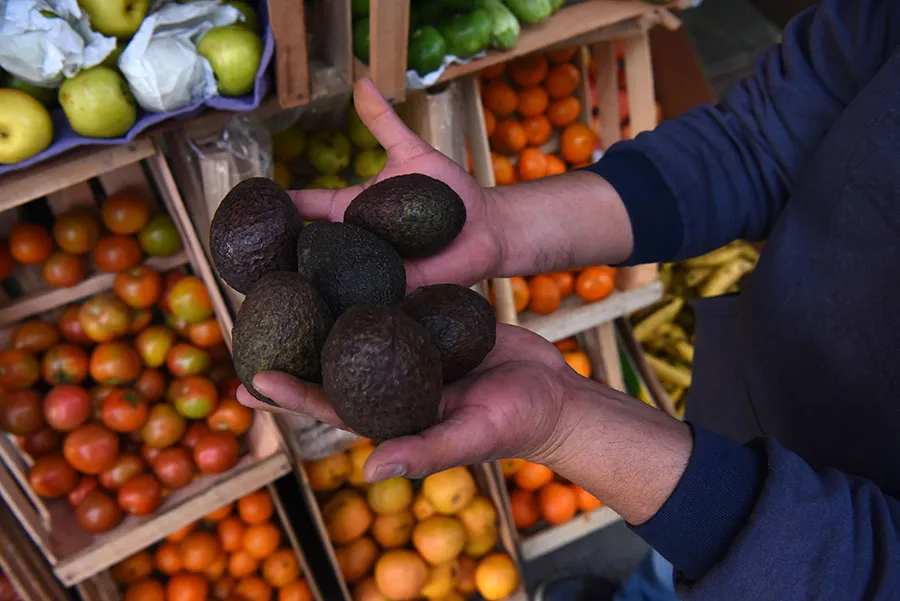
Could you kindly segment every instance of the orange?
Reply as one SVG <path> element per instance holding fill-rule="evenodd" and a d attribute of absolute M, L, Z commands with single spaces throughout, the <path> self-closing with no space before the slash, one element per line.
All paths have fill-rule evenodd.
<path fill-rule="evenodd" d="M 230 597 L 236 584 L 235 579 L 229 576 L 225 576 L 213 582 L 212 591 L 212 598 L 219 600 L 223 600 Z"/>
<path fill-rule="evenodd" d="M 412 512 L 408 508 L 396 513 L 377 515 L 372 525 L 372 535 L 382 548 L 387 549 L 401 547 L 407 544 L 411 538 L 413 527 L 415 523 L 415 518 Z"/>
<path fill-rule="evenodd" d="M 201 572 L 208 568 L 216 559 L 222 551 L 216 536 L 209 532 L 193 532 L 180 543 L 180 551 L 183 568 L 188 571 L 193 572 Z"/>
<path fill-rule="evenodd" d="M 546 175 L 546 162 L 544 153 L 536 148 L 526 148 L 520 152 L 518 159 L 518 172 L 520 181 L 530 181 L 542 178 Z"/>
<path fill-rule="evenodd" d="M 222 520 L 230 515 L 233 509 L 233 504 L 229 504 L 215 510 L 204 516 L 204 520 L 211 522 L 218 522 Z"/>
<path fill-rule="evenodd" d="M 458 559 L 456 575 L 456 587 L 458 591 L 467 597 L 471 596 L 476 592 L 475 577 L 476 563 L 474 559 L 464 554 Z"/>
<path fill-rule="evenodd" d="M 207 578 L 207 580 L 213 583 L 224 577 L 227 570 L 228 562 L 228 555 L 223 552 L 203 571 L 203 575 Z"/>
<path fill-rule="evenodd" d="M 499 461 L 500 467 L 505 478 L 510 478 L 515 475 L 525 462 L 523 459 L 515 458 L 510 459 L 503 459 Z"/>
<path fill-rule="evenodd" d="M 259 564 L 259 560 L 245 550 L 241 549 L 233 553 L 229 557 L 228 568 L 228 572 L 234 579 L 240 579 L 249 576 L 257 571 Z"/>
<path fill-rule="evenodd" d="M 515 484 L 521 489 L 528 491 L 535 491 L 553 480 L 554 473 L 548 467 L 538 464 L 526 461 L 516 474 L 514 478 Z"/>
<path fill-rule="evenodd" d="M 578 350 L 573 351 L 569 351 L 562 353 L 567 364 L 578 374 L 586 378 L 591 378 L 592 370 L 590 359 L 585 352 Z"/>
<path fill-rule="evenodd" d="M 568 48 L 566 49 L 554 50 L 546 53 L 547 58 L 553 63 L 558 64 L 570 62 L 577 52 L 577 48 Z"/>
<path fill-rule="evenodd" d="M 277 526 L 269 522 L 260 523 L 248 527 L 244 534 L 243 541 L 243 548 L 253 556 L 258 559 L 264 559 L 273 553 L 278 547 L 281 541 L 281 532 Z"/>
<path fill-rule="evenodd" d="M 530 291 L 527 281 L 522 277 L 517 276 L 510 278 L 510 281 L 513 292 L 515 307 L 517 312 L 524 311 L 528 305 L 530 300 Z"/>
<path fill-rule="evenodd" d="M 496 119 L 494 115 L 489 109 L 483 108 L 484 117 L 486 133 L 489 138 L 494 132 L 496 128 L 497 123 Z"/>
<path fill-rule="evenodd" d="M 458 519 L 452 517 L 435 515 L 418 523 L 413 532 L 413 545 L 423 558 L 432 565 L 438 565 L 454 559 L 459 556 L 466 544 L 466 532 L 464 527 Z"/>
<path fill-rule="evenodd" d="M 537 275 L 531 278 L 529 285 L 531 300 L 529 304 L 529 310 L 540 315 L 547 315 L 556 311 L 559 307 L 561 298 L 559 290 L 553 280 L 548 275 Z"/>
<path fill-rule="evenodd" d="M 544 86 L 551 98 L 558 99 L 572 95 L 581 81 L 581 74 L 578 68 L 574 65 L 570 63 L 557 64 L 552 68 L 547 76 Z"/>
<path fill-rule="evenodd" d="M 353 601 L 388 601 L 387 597 L 380 592 L 372 576 L 361 581 L 353 588 L 352 597 Z"/>
<path fill-rule="evenodd" d="M 576 337 L 571 337 L 555 342 L 554 345 L 559 350 L 562 352 L 578 350 L 579 346 Z"/>
<path fill-rule="evenodd" d="M 21 264 L 34 264 L 43 262 L 50 256 L 53 250 L 53 240 L 47 229 L 37 223 L 21 223 L 14 226 L 9 235 L 9 247 L 13 258 Z"/>
<path fill-rule="evenodd" d="M 157 548 L 154 559 L 155 566 L 158 571 L 164 574 L 171 575 L 179 572 L 183 569 L 179 543 L 168 541 L 163 543 Z"/>
<path fill-rule="evenodd" d="M 307 462 L 303 465 L 311 487 L 315 491 L 324 491 L 335 490 L 345 483 L 352 470 L 352 466 L 349 455 L 345 452 L 339 452 L 321 459 Z"/>
<path fill-rule="evenodd" d="M 300 577 L 300 567 L 296 555 L 292 549 L 284 548 L 277 550 L 264 560 L 261 573 L 265 581 L 274 587 L 280 588 L 296 580 Z"/>
<path fill-rule="evenodd" d="M 131 584 L 126 590 L 122 601 L 165 601 L 166 598 L 164 586 L 158 581 L 150 578 L 146 578 Z"/>
<path fill-rule="evenodd" d="M 545 155 L 546 167 L 546 176 L 559 175 L 565 173 L 567 169 L 565 162 L 555 155 Z"/>
<path fill-rule="evenodd" d="M 625 123 L 629 118 L 629 100 L 627 90 L 621 87 L 618 92 L 618 101 L 620 122 Z"/>
<path fill-rule="evenodd" d="M 510 492 L 510 501 L 513 520 L 517 528 L 525 530 L 536 524 L 540 517 L 540 513 L 537 501 L 533 492 L 519 489 Z"/>
<path fill-rule="evenodd" d="M 585 268 L 579 275 L 576 281 L 575 289 L 579 297 L 586 302 L 593 302 L 605 299 L 611 294 L 614 289 L 615 279 L 615 269 L 607 266 L 598 266 Z"/>
<path fill-rule="evenodd" d="M 518 114 L 523 117 L 527 117 L 536 116 L 544 113 L 548 109 L 549 98 L 545 89 L 537 86 L 523 88 L 519 93 L 519 100 L 517 110 Z"/>
<path fill-rule="evenodd" d="M 516 178 L 515 169 L 510 160 L 506 157 L 497 153 L 491 152 L 491 159 L 496 185 L 508 185 L 516 182 Z"/>
<path fill-rule="evenodd" d="M 492 79 L 498 77 L 505 71 L 506 65 L 505 63 L 501 63 L 486 67 L 481 71 L 481 77 L 484 79 Z"/>
<path fill-rule="evenodd" d="M 166 592 L 166 601 L 205 601 L 208 595 L 209 583 L 201 576 L 196 574 L 180 573 L 172 576 L 167 583 Z"/>
<path fill-rule="evenodd" d="M 507 597 L 515 591 L 519 584 L 519 575 L 515 565 L 510 557 L 502 553 L 495 553 L 486 557 L 477 564 L 475 575 L 475 581 L 477 590 L 486 601 L 498 601 Z"/>
<path fill-rule="evenodd" d="M 492 80 L 483 87 L 482 95 L 484 107 L 493 112 L 495 116 L 499 118 L 506 117 L 514 113 L 518 105 L 518 96 L 513 88 L 508 84 L 501 80 Z"/>
<path fill-rule="evenodd" d="M 658 123 L 663 121 L 664 119 L 664 113 L 661 104 L 658 102 L 655 103 L 656 109 L 656 115 L 657 121 Z"/>
<path fill-rule="evenodd" d="M 217 523 L 216 529 L 220 544 L 223 550 L 230 553 L 242 548 L 243 542 L 243 537 L 246 530 L 246 526 L 242 520 L 235 516 L 230 516 Z"/>
<path fill-rule="evenodd" d="M 538 86 L 547 76 L 549 67 L 547 59 L 543 56 L 538 54 L 532 54 L 512 61 L 509 65 L 509 74 L 512 80 L 521 87 Z"/>
<path fill-rule="evenodd" d="M 553 126 L 560 128 L 564 127 L 574 122 L 579 118 L 581 110 L 581 103 L 574 95 L 552 101 L 549 105 L 547 111 L 547 115 Z"/>
<path fill-rule="evenodd" d="M 308 584 L 305 580 L 301 579 L 293 582 L 281 588 L 278 594 L 277 601 L 312 601 L 312 594 Z"/>
<path fill-rule="evenodd" d="M 524 118 L 521 123 L 525 131 L 528 145 L 539 146 L 544 144 L 550 139 L 553 129 L 551 122 L 545 114 Z"/>
<path fill-rule="evenodd" d="M 351 584 L 358 582 L 369 573 L 377 558 L 379 553 L 378 547 L 372 539 L 367 537 L 362 537 L 345 546 L 336 549 L 335 554 L 339 570 L 344 580 Z"/>
<path fill-rule="evenodd" d="M 425 562 L 416 552 L 407 550 L 392 550 L 383 554 L 376 563 L 374 573 L 375 581 L 378 589 L 382 594 L 395 601 L 410 601 L 416 598 L 428 579 L 428 568 Z"/>
<path fill-rule="evenodd" d="M 328 534 L 334 543 L 346 544 L 360 537 L 369 529 L 373 520 L 373 514 L 365 499 L 357 492 L 350 490 L 341 490 L 324 505 L 322 512 Z"/>
<path fill-rule="evenodd" d="M 152 555 L 146 550 L 137 553 L 119 563 L 112 568 L 112 578 L 119 584 L 126 585 L 131 584 L 148 577 L 152 575 L 154 567 Z"/>
<path fill-rule="evenodd" d="M 583 123 L 577 122 L 566 127 L 561 136 L 561 153 L 567 162 L 572 163 L 581 163 L 591 159 L 595 142 L 595 135 L 589 126 Z"/>
<path fill-rule="evenodd" d="M 492 149 L 509 154 L 513 154 L 518 152 L 524 148 L 527 143 L 527 136 L 524 127 L 517 121 L 510 119 L 505 119 L 497 124 L 494 134 L 490 140 Z"/>
<path fill-rule="evenodd" d="M 624 40 L 619 39 L 614 41 L 614 45 L 616 54 L 616 60 L 620 61 L 624 60 L 625 52 L 625 45 Z"/>
<path fill-rule="evenodd" d="M 571 294 L 574 290 L 574 277 L 572 273 L 565 271 L 558 271 L 547 274 L 556 286 L 561 297 L 563 298 Z M 551 157 L 555 159 L 557 157 Z"/>
<path fill-rule="evenodd" d="M 270 601 L 272 594 L 272 590 L 271 586 L 258 576 L 251 576 L 238 582 L 233 592 L 234 596 L 245 601 Z"/>
<path fill-rule="evenodd" d="M 581 487 L 573 484 L 572 487 L 575 492 L 578 509 L 582 511 L 592 511 L 603 506 L 603 502 L 593 495 Z"/>
<path fill-rule="evenodd" d="M 541 514 L 547 522 L 553 525 L 558 525 L 568 522 L 575 516 L 577 509 L 577 498 L 573 487 L 556 482 L 551 482 L 542 488 L 538 494 L 538 498 Z"/>
<path fill-rule="evenodd" d="M 248 524 L 257 524 L 268 520 L 271 516 L 274 509 L 272 501 L 267 490 L 259 490 L 245 496 L 238 501 L 238 513 L 241 519 Z"/>
<path fill-rule="evenodd" d="M 474 478 L 468 468 L 462 466 L 458 466 L 429 475 L 422 481 L 421 492 L 439 514 L 452 515 L 459 513 L 477 494 L 477 485 Z"/>

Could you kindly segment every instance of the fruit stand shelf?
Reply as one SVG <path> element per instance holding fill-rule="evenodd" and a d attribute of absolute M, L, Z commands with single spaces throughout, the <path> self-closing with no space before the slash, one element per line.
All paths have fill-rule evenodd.
<path fill-rule="evenodd" d="M 29 317 L 43 313 L 108 290 L 112 288 L 116 275 L 115 273 L 99 273 L 72 287 L 52 289 L 33 293 L 0 307 L 0 329 L 13 325 Z M 152 258 L 144 262 L 145 265 L 159 272 L 165 272 L 188 264 L 188 257 L 183 251 L 171 257 L 159 258 Z"/>
<path fill-rule="evenodd" d="M 602 507 L 594 511 L 578 516 L 567 523 L 544 531 L 522 540 L 521 545 L 523 560 L 527 562 L 547 554 L 591 533 L 609 526 L 623 519 L 611 509 L 607 507 Z"/>
<path fill-rule="evenodd" d="M 555 342 L 607 323 L 653 304 L 662 298 L 663 288 L 660 282 L 656 281 L 639 289 L 622 292 L 616 291 L 603 301 L 586 303 L 574 296 L 564 299 L 559 309 L 549 315 L 539 315 L 529 312 L 522 313 L 519 317 L 520 325 L 540 335 L 550 341 Z"/>

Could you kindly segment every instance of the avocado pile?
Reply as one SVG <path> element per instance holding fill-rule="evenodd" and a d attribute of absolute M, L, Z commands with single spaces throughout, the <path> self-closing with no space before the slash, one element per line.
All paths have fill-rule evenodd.
<path fill-rule="evenodd" d="M 253 388 L 252 379 L 262 371 L 277 370 L 309 382 L 321 383 L 338 416 L 357 434 L 380 441 L 420 432 L 438 422 L 443 385 L 462 378 L 478 366 L 495 345 L 496 323 L 492 307 L 480 294 L 452 283 L 421 287 L 408 295 L 404 259 L 419 259 L 436 254 L 454 242 L 466 222 L 466 208 L 459 196 L 445 183 L 420 173 L 387 178 L 365 189 L 348 206 L 341 222 L 313 222 L 305 226 L 287 191 L 266 177 L 243 180 L 224 197 L 210 224 L 210 248 L 215 270 L 228 285 L 246 295 L 233 328 L 233 352 L 237 374 L 250 392 L 265 403 L 276 404 Z"/>

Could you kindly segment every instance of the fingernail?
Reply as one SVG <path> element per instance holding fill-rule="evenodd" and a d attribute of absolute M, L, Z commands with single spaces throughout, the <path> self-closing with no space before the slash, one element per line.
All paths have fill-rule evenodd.
<path fill-rule="evenodd" d="M 404 476 L 406 470 L 404 466 L 400 464 L 387 464 L 377 467 L 368 482 L 373 483 L 392 478 Z"/>

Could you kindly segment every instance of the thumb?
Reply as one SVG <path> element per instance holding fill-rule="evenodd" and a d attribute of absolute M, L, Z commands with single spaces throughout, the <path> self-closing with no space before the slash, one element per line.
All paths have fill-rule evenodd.
<path fill-rule="evenodd" d="M 391 160 L 401 163 L 432 150 L 430 146 L 412 132 L 403 122 L 378 90 L 371 80 L 365 78 L 358 81 L 354 87 L 354 102 L 356 110 L 360 118 L 372 134 L 385 149 Z"/>

